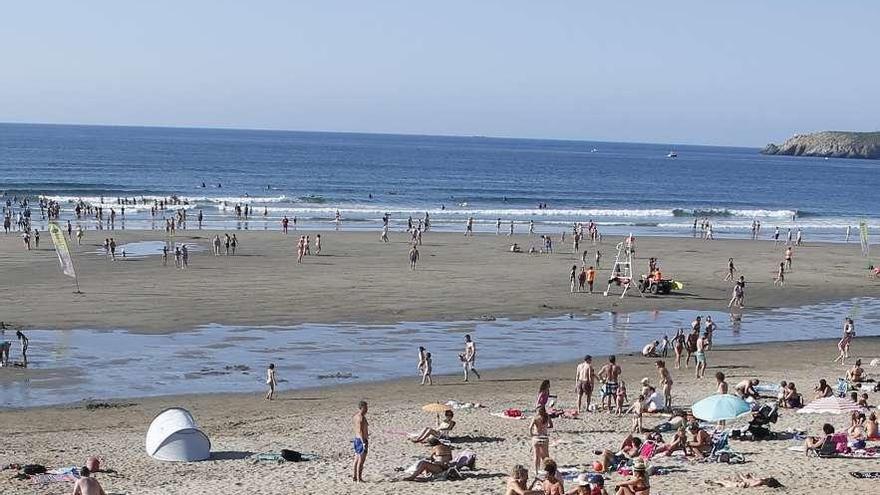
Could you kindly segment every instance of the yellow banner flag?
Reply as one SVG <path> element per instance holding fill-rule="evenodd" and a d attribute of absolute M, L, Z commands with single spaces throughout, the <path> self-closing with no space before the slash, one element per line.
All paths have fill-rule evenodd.
<path fill-rule="evenodd" d="M 62 272 L 69 277 L 76 278 L 76 275 L 68 245 L 62 230 L 57 223 L 51 221 L 48 225 L 48 230 L 55 246 L 56 252 L 58 256 Z"/>

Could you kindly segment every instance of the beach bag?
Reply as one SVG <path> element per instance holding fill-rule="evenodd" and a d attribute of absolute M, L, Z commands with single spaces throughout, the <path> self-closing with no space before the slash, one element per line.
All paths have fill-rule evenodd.
<path fill-rule="evenodd" d="M 47 470 L 46 467 L 38 464 L 30 464 L 22 466 L 21 471 L 25 474 L 30 476 L 33 475 L 46 473 Z"/>
<path fill-rule="evenodd" d="M 302 454 L 297 451 L 285 449 L 282 449 L 280 452 L 281 457 L 286 461 L 291 462 L 302 462 Z"/>

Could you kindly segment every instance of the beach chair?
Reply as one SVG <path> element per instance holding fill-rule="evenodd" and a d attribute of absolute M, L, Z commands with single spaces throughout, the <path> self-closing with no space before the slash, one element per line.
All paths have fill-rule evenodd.
<path fill-rule="evenodd" d="M 460 471 L 461 469 L 475 470 L 477 457 L 476 453 L 470 450 L 465 450 L 458 454 L 444 471 L 432 476 L 431 481 L 452 481 L 459 480 L 464 478 Z"/>
<path fill-rule="evenodd" d="M 745 459 L 742 454 L 732 449 L 729 444 L 729 432 L 723 431 L 713 435 L 712 447 L 709 455 L 706 460 L 709 462 L 721 462 L 731 464 L 745 463 Z"/>

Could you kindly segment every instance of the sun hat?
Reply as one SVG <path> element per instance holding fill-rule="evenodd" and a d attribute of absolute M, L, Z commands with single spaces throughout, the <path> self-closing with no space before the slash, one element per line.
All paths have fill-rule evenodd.
<path fill-rule="evenodd" d="M 633 466 L 633 471 L 645 471 L 647 470 L 647 466 L 644 460 L 640 458 L 638 458 L 634 461 Z"/>

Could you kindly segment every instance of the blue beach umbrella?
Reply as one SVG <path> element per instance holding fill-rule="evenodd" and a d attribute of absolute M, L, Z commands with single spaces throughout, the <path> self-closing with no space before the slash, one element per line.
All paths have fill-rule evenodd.
<path fill-rule="evenodd" d="M 751 410 L 749 403 L 737 396 L 730 394 L 718 394 L 706 398 L 699 401 L 692 406 L 692 412 L 695 417 L 704 421 L 715 422 L 733 419 L 750 412 Z"/>

